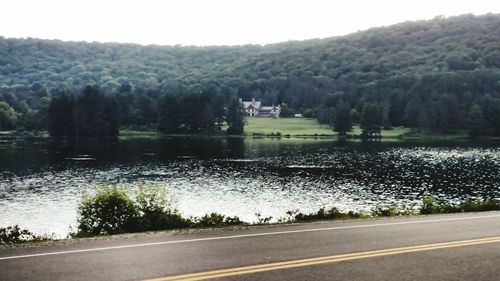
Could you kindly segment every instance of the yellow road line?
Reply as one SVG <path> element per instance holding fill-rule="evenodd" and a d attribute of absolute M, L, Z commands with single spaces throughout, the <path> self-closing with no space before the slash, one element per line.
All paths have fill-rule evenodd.
<path fill-rule="evenodd" d="M 361 252 L 322 257 L 296 260 L 256 265 L 224 269 L 188 274 L 150 279 L 145 281 L 174 281 L 203 280 L 231 276 L 285 269 L 331 263 L 369 258 L 386 256 L 409 253 L 426 251 L 458 247 L 477 245 L 500 242 L 500 236 L 496 237 L 448 242 L 422 245 L 387 249 Z"/>

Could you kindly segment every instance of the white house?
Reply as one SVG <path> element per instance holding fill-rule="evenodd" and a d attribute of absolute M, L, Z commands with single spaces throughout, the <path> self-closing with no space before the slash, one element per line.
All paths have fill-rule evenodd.
<path fill-rule="evenodd" d="M 281 109 L 279 105 L 265 106 L 262 105 L 261 101 L 256 101 L 255 98 L 252 98 L 252 101 L 244 101 L 240 98 L 240 102 L 243 106 L 247 115 L 247 116 L 266 117 L 279 117 Z"/>

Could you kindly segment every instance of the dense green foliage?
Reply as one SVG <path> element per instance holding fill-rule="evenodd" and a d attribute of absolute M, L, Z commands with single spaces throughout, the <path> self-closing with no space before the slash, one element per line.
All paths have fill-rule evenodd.
<path fill-rule="evenodd" d="M 500 210 L 500 201 L 493 199 L 488 199 L 468 200 L 459 204 L 452 204 L 438 200 L 430 196 L 423 199 L 422 204 L 420 211 L 421 214 L 431 214 L 448 213 L 471 212 L 491 211 L 496 210 Z"/>
<path fill-rule="evenodd" d="M 121 186 L 102 186 L 94 195 L 84 195 L 78 207 L 77 232 L 72 234 L 73 237 L 83 237 L 131 232 L 201 227 L 219 227 L 243 225 L 248 225 L 236 216 L 232 217 L 216 213 L 207 214 L 201 217 L 184 218 L 173 207 L 165 190 L 159 186 L 139 184 L 138 190 L 135 198 L 131 198 Z M 277 223 L 286 223 L 329 220 L 362 219 L 376 217 L 405 216 L 420 214 L 433 214 L 467 212 L 475 212 L 500 210 L 500 201 L 492 199 L 486 199 L 468 200 L 458 204 L 453 204 L 438 200 L 433 197 L 429 196 L 423 199 L 420 208 L 413 205 L 399 207 L 392 205 L 382 205 L 375 208 L 369 213 L 349 211 L 344 212 L 335 207 L 329 208 L 320 208 L 317 212 L 309 213 L 302 213 L 297 210 L 287 212 L 285 218 L 278 218 Z M 50 237 L 45 237 L 36 235 L 25 229 L 21 229 L 17 226 L 0 227 L 0 244 L 20 243 L 27 241 L 40 241 L 53 239 Z M 258 220 L 253 224 L 270 224 L 272 217 L 263 217 L 256 213 Z"/>
<path fill-rule="evenodd" d="M 364 106 L 361 112 L 360 119 L 360 124 L 363 131 L 362 136 L 367 138 L 380 137 L 382 122 L 382 109 L 380 105 L 376 103 L 372 102 L 367 102 Z"/>
<path fill-rule="evenodd" d="M 212 47 L 144 46 L 130 44 L 67 42 L 32 39 L 0 39 L 0 101 L 6 102 L 15 112 L 17 119 L 13 126 L 34 129 L 43 129 L 47 123 L 33 121 L 43 119 L 47 111 L 46 99 L 58 96 L 61 91 L 77 92 L 87 85 L 99 85 L 103 93 L 115 98 L 119 106 L 120 126 L 154 128 L 163 117 L 159 114 L 168 105 L 161 102 L 164 95 L 175 96 L 185 94 L 220 96 L 226 101 L 240 97 L 247 101 L 254 96 L 265 104 L 283 104 L 283 115 L 298 113 L 318 118 L 320 122 L 331 123 L 332 110 L 340 100 L 352 106 L 352 120 L 356 123 L 367 103 L 377 104 L 382 116 L 381 127 L 404 126 L 442 131 L 470 129 L 472 134 L 500 134 L 500 15 L 487 15 L 481 16 L 466 15 L 458 17 L 444 18 L 439 17 L 428 21 L 408 22 L 387 27 L 372 29 L 341 37 L 290 42 L 261 46 Z M 160 126 L 167 132 L 171 127 L 160 122 Z M 178 127 L 191 129 L 191 125 L 182 124 Z M 232 129 L 240 131 L 238 123 Z M 376 130 L 367 133 L 376 134 Z"/>
<path fill-rule="evenodd" d="M 233 100 L 230 104 L 228 110 L 227 120 L 228 128 L 227 130 L 228 134 L 237 135 L 239 135 L 243 133 L 244 129 L 244 111 L 239 101 L 235 100 Z"/>
<path fill-rule="evenodd" d="M 5 244 L 11 244 L 18 243 L 26 241 L 35 240 L 39 240 L 38 237 L 28 230 L 26 229 L 22 229 L 17 225 L 13 225 L 15 226 L 1 227 L 0 228 L 0 245 Z"/>
<path fill-rule="evenodd" d="M 303 221 L 326 220 L 352 219 L 361 218 L 366 218 L 370 215 L 359 212 L 355 212 L 351 211 L 347 212 L 342 212 L 337 208 L 333 207 L 333 208 L 326 210 L 325 208 L 321 208 L 315 213 L 304 214 L 302 213 L 293 214 L 292 212 L 288 212 L 288 215 L 292 215 L 292 221 L 296 221 L 299 222 Z"/>
<path fill-rule="evenodd" d="M 216 213 L 212 213 L 201 217 L 196 217 L 186 218 L 182 217 L 172 205 L 168 196 L 164 189 L 160 186 L 139 184 L 137 193 L 135 198 L 130 197 L 124 188 L 116 185 L 112 186 L 103 186 L 97 190 L 95 194 L 91 195 L 84 195 L 78 207 L 77 230 L 72 236 L 80 237 L 146 231 L 175 229 L 193 227 L 216 227 L 245 224 L 237 217 L 230 217 Z"/>
<path fill-rule="evenodd" d="M 119 118 L 119 109 L 115 99 L 105 95 L 96 87 L 90 86 L 86 86 L 81 95 L 74 96 L 63 92 L 60 95 L 53 98 L 48 110 L 48 129 L 51 136 L 83 136 L 87 137 L 114 136 L 118 136 Z"/>
<path fill-rule="evenodd" d="M 238 100 L 230 97 L 225 97 L 217 93 L 201 92 L 203 93 L 171 94 L 164 95 L 159 113 L 159 129 L 165 133 L 186 133 L 209 132 L 220 131 L 224 122 L 227 122 L 228 126 L 227 133 L 235 135 L 239 135 L 243 133 L 244 119 L 244 113 Z"/>
<path fill-rule="evenodd" d="M 134 232 L 139 215 L 138 207 L 135 203 L 124 190 L 117 186 L 109 187 L 105 186 L 96 192 L 94 196 L 85 195 L 78 206 L 78 212 L 77 227 L 79 236 L 88 236 L 106 234 L 112 234 L 128 232 Z"/>
<path fill-rule="evenodd" d="M 194 221 L 195 225 L 199 227 L 218 227 L 236 225 L 242 225 L 245 223 L 244 222 L 240 220 L 238 216 L 231 217 L 216 213 L 211 213 L 203 216 L 199 218 L 195 218 Z"/>
<path fill-rule="evenodd" d="M 349 104 L 341 100 L 340 100 L 335 107 L 332 122 L 333 120 L 333 127 L 334 131 L 338 132 L 341 136 L 345 136 L 346 134 L 352 130 L 352 121 L 351 108 Z"/>
<path fill-rule="evenodd" d="M 10 130 L 14 129 L 16 124 L 17 118 L 16 114 L 13 108 L 8 104 L 4 102 L 0 102 L 0 130 Z"/>

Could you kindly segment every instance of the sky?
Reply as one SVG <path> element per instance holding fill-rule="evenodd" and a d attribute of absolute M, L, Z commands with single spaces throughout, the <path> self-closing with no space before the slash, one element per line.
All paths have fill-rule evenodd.
<path fill-rule="evenodd" d="M 0 0 L 0 36 L 6 37 L 23 38 L 27 37 L 71 41 L 89 41 L 168 45 L 196 45 L 200 46 L 215 45 L 267 44 L 292 40 L 300 40 L 343 35 L 373 27 L 385 26 L 410 20 L 420 20 L 431 19 L 437 16 L 451 16 L 469 13 L 479 15 L 489 13 L 500 13 L 500 0 L 475 0 L 471 1 L 459 0 L 422 0 L 416 1 L 394 0 L 227 0 Z"/>

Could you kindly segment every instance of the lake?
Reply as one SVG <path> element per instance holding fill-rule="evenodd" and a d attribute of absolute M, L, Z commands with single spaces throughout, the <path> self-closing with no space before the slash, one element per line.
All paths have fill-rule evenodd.
<path fill-rule="evenodd" d="M 392 142 L 372 143 L 350 142 L 344 143 L 329 139 L 209 138 L 174 137 L 158 139 L 125 139 L 114 141 L 90 141 L 68 142 L 39 139 L 34 140 L 8 139 L 4 137 L 0 143 L 0 226 L 17 224 L 38 233 L 53 233 L 59 237 L 64 237 L 76 220 L 76 207 L 83 193 L 93 191 L 102 183 L 121 183 L 133 194 L 138 182 L 163 185 L 173 199 L 173 205 L 185 216 L 198 216 L 211 212 L 240 217 L 243 221 L 254 222 L 260 217 L 283 218 L 289 210 L 316 211 L 321 207 L 337 207 L 342 210 L 367 211 L 384 204 L 407 205 L 419 203 L 423 196 L 432 195 L 455 203 L 470 198 L 500 198 L 500 147 L 497 143 L 447 142 Z"/>

